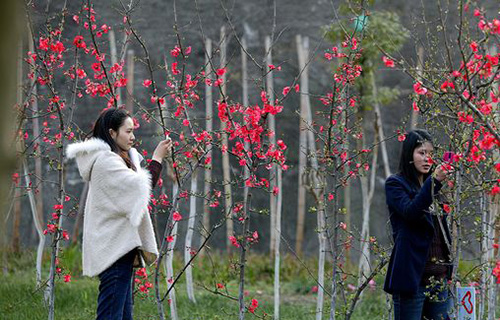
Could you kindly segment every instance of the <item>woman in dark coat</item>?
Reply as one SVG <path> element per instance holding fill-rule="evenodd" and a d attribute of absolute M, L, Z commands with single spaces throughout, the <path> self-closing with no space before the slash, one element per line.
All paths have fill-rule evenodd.
<path fill-rule="evenodd" d="M 438 165 L 434 171 L 432 163 L 433 145 L 429 133 L 423 130 L 414 130 L 407 134 L 403 144 L 398 174 L 390 176 L 385 182 L 386 197 L 393 234 L 394 244 L 385 281 L 384 290 L 393 296 L 395 320 L 418 320 L 422 319 L 435 320 L 448 319 L 448 288 L 447 283 L 451 276 L 450 249 L 451 239 L 445 216 L 443 210 L 434 207 L 434 202 L 442 206 L 442 196 L 440 192 L 447 175 L 453 171 L 449 165 Z"/>

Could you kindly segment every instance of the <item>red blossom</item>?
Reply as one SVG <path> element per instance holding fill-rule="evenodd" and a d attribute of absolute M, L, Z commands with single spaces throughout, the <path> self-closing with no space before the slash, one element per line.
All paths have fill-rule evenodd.
<path fill-rule="evenodd" d="M 140 124 L 138 119 L 134 117 L 133 119 L 132 117 L 133 122 L 133 126 L 134 130 L 140 128 Z"/>
<path fill-rule="evenodd" d="M 182 217 L 180 213 L 176 211 L 176 212 L 173 213 L 173 217 L 172 217 L 174 221 L 179 221 L 183 218 Z"/>
<path fill-rule="evenodd" d="M 17 173 L 13 173 L 11 178 L 12 180 L 16 185 L 17 186 L 19 184 L 20 180 L 19 174 Z"/>
<path fill-rule="evenodd" d="M 450 81 L 449 82 L 448 80 L 444 82 L 441 86 L 441 90 L 444 92 L 448 92 L 448 88 L 452 89 L 453 91 L 455 88 L 454 84 Z"/>
<path fill-rule="evenodd" d="M 241 247 L 240 246 L 240 245 L 237 240 L 235 236 L 229 236 L 228 238 L 233 246 L 237 248 Z"/>
<path fill-rule="evenodd" d="M 47 38 L 40 37 L 39 40 L 39 44 L 38 48 L 41 50 L 46 51 L 48 51 L 49 47 L 49 41 L 51 41 Z"/>
<path fill-rule="evenodd" d="M 220 77 L 221 77 L 225 74 L 226 70 L 226 68 L 221 68 L 216 70 L 216 75 Z"/>
<path fill-rule="evenodd" d="M 173 62 L 171 65 L 171 70 L 173 75 L 177 75 L 180 74 L 180 70 L 177 69 L 178 62 L 177 64 L 177 62 Z"/>
<path fill-rule="evenodd" d="M 500 186 L 497 184 L 495 184 L 491 190 L 490 193 L 493 197 L 494 196 L 500 193 Z"/>
<path fill-rule="evenodd" d="M 290 88 L 291 87 L 288 86 L 284 87 L 282 92 L 283 96 L 285 96 L 290 92 Z"/>
<path fill-rule="evenodd" d="M 385 56 L 383 56 L 382 59 L 385 65 L 390 68 L 394 68 L 395 66 L 395 64 L 393 60 Z"/>
<path fill-rule="evenodd" d="M 414 90 L 415 93 L 419 95 L 425 95 L 427 93 L 427 89 L 425 87 L 424 88 L 420 82 L 416 82 L 413 86 Z"/>
<path fill-rule="evenodd" d="M 259 306 L 258 300 L 254 299 L 251 300 L 251 304 L 248 308 L 248 311 L 251 313 L 255 313 L 256 308 L 257 310 L 258 304 Z"/>
<path fill-rule="evenodd" d="M 446 213 L 450 213 L 451 211 L 451 207 L 447 204 L 443 204 L 443 209 Z"/>
<path fill-rule="evenodd" d="M 86 48 L 86 44 L 83 37 L 84 36 L 78 35 L 74 37 L 73 43 L 77 48 L 81 48 L 85 49 Z"/>
<path fill-rule="evenodd" d="M 174 49 L 171 50 L 170 53 L 172 57 L 178 57 L 181 52 L 181 49 L 177 46 L 175 46 Z"/>
<path fill-rule="evenodd" d="M 470 45 L 470 47 L 472 51 L 473 52 L 477 52 L 478 50 L 478 45 L 474 40 Z"/>
<path fill-rule="evenodd" d="M 412 107 L 413 111 L 418 112 L 420 110 L 416 102 L 415 101 L 412 103 Z"/>
<path fill-rule="evenodd" d="M 474 122 L 474 119 L 472 115 L 467 114 L 464 112 L 458 112 L 457 115 L 459 119 L 459 121 L 464 123 L 471 124 Z"/>

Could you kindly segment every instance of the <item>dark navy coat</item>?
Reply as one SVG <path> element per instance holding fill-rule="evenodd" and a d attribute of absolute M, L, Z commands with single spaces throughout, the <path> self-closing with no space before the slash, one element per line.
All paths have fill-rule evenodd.
<path fill-rule="evenodd" d="M 433 200 L 433 196 L 437 195 L 442 186 L 440 182 L 430 176 L 424 182 L 420 189 L 400 175 L 396 174 L 389 177 L 385 182 L 386 200 L 388 206 L 393 233 L 394 244 L 385 281 L 384 290 L 389 293 L 412 294 L 416 292 L 420 284 L 434 232 L 434 227 L 430 210 Z M 449 230 L 444 216 L 442 221 L 446 236 L 451 244 Z M 449 266 L 448 275 L 451 276 L 451 266 Z M 448 248 L 445 253 L 449 254 Z"/>

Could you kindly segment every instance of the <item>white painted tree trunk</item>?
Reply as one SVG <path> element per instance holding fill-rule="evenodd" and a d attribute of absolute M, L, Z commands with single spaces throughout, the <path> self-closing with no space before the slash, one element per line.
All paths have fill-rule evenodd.
<path fill-rule="evenodd" d="M 321 320 L 323 315 L 324 306 L 324 281 L 325 271 L 326 249 L 327 241 L 324 196 L 325 196 L 324 187 L 324 181 L 320 178 L 319 166 L 316 154 L 316 148 L 314 134 L 311 130 L 307 130 L 308 150 L 311 156 L 311 160 L 313 191 L 316 195 L 318 208 L 317 215 L 317 228 L 319 244 L 318 251 L 318 289 L 316 307 L 316 320 Z M 309 97 L 307 72 L 301 84 L 301 94 L 306 95 L 304 107 L 306 116 L 305 121 L 308 128 L 312 125 L 312 114 Z M 299 40 L 297 44 L 299 53 L 299 69 L 303 70 L 307 61 L 309 45 L 309 40 L 306 36 L 301 42 L 299 37 Z"/>
<path fill-rule="evenodd" d="M 45 243 L 45 236 L 43 233 L 43 187 L 41 182 L 37 185 L 38 193 L 34 195 L 32 188 L 30 188 L 28 194 L 35 228 L 39 241 L 37 249 L 36 266 L 36 277 L 37 287 L 41 286 L 42 261 Z M 40 137 L 40 130 L 38 114 L 38 108 L 37 85 L 34 77 L 30 82 L 33 89 L 32 103 L 33 113 L 35 115 L 32 122 L 33 126 L 33 133 L 34 137 Z M 42 161 L 41 157 L 35 157 L 35 173 L 36 179 L 43 180 L 42 165 Z M 25 158 L 23 161 L 24 173 L 26 181 L 26 186 L 30 186 L 30 178 L 28 174 L 27 162 Z M 31 52 L 35 52 L 34 47 L 33 37 L 31 32 L 31 28 L 28 27 L 29 39 L 28 47 Z M 39 143 L 40 139 L 36 138 L 34 143 Z M 31 67 L 31 72 L 35 72 L 35 68 Z"/>
<path fill-rule="evenodd" d="M 417 66 L 417 70 L 418 68 L 417 74 L 418 74 L 420 78 L 423 70 L 425 55 L 423 46 L 419 46 L 417 52 L 418 59 Z M 419 111 L 416 111 L 412 109 L 411 115 L 410 130 L 416 129 L 418 125 L 419 119 Z"/>
<path fill-rule="evenodd" d="M 379 139 L 377 129 L 374 134 L 374 147 L 372 151 L 372 160 L 369 172 L 369 181 L 367 176 L 360 176 L 362 196 L 362 205 L 363 215 L 361 235 L 360 239 L 361 243 L 361 253 L 358 268 L 359 275 L 358 280 L 359 285 L 364 282 L 367 276 L 371 273 L 370 256 L 370 233 L 369 229 L 370 223 L 370 216 L 371 206 L 375 190 L 378 153 L 378 143 Z M 374 120 L 377 124 L 377 119 Z"/>
<path fill-rule="evenodd" d="M 380 147 L 382 155 L 383 164 L 386 178 L 390 176 L 391 172 L 389 162 L 387 149 L 385 141 L 385 136 L 383 128 L 383 123 L 381 115 L 380 106 L 378 99 L 378 90 L 375 77 L 375 73 L 371 71 L 370 76 L 371 80 L 374 99 L 374 110 L 376 118 L 376 129 L 379 139 L 380 143 Z"/>
<path fill-rule="evenodd" d="M 133 113 L 134 105 L 133 97 L 134 91 L 134 50 L 130 49 L 127 52 L 127 66 L 126 75 L 128 80 L 127 83 L 126 87 L 127 91 L 126 106 L 125 107 L 128 112 Z"/>
<path fill-rule="evenodd" d="M 173 223 L 173 227 L 172 232 L 173 241 L 167 244 L 167 251 L 165 257 L 165 263 L 164 265 L 166 269 L 167 289 L 171 290 L 169 294 L 169 303 L 171 318 L 173 320 L 178 320 L 176 301 L 176 297 L 175 288 L 171 288 L 173 285 L 174 275 L 173 266 L 174 250 L 177 239 L 178 222 L 174 221 L 171 216 L 168 223 Z M 177 196 L 179 186 L 174 181 L 173 190 L 173 197 Z"/>
<path fill-rule="evenodd" d="M 274 104 L 274 95 L 273 72 L 269 66 L 273 64 L 272 57 L 271 38 L 267 35 L 265 38 L 266 66 L 266 91 L 270 104 Z M 269 251 L 272 258 L 274 252 L 276 239 L 276 197 L 271 191 L 270 196 L 270 247 Z M 276 137 L 275 133 L 276 129 L 274 115 L 270 114 L 268 116 L 268 128 L 272 133 L 269 139 L 270 144 L 276 145 Z M 276 186 L 276 176 L 277 166 L 273 163 L 271 169 L 269 172 L 269 176 L 270 190 L 272 191 Z"/>
<path fill-rule="evenodd" d="M 495 227 L 498 223 L 500 211 L 500 196 L 487 196 L 487 201 L 489 216 L 488 232 L 489 246 L 488 258 L 490 262 L 488 272 L 489 276 L 488 291 L 488 320 L 492 320 L 496 319 L 496 309 L 497 291 L 498 287 L 492 273 L 493 264 L 495 260 L 495 251 L 493 247 L 493 244 L 495 240 Z M 498 123 L 500 117 L 499 110 L 499 103 L 494 103 L 494 112 L 496 123 Z M 494 163 L 498 163 L 500 159 L 500 152 L 496 149 L 493 155 Z M 496 46 L 491 46 L 489 52 L 491 56 L 495 56 L 498 50 Z M 500 90 L 497 89 L 493 91 L 498 95 Z M 499 81 L 494 82 L 498 88 Z"/>
<path fill-rule="evenodd" d="M 212 168 L 212 161 L 204 171 L 204 196 L 205 196 L 203 204 L 203 226 L 206 233 L 210 230 L 210 202 L 208 198 L 211 190 Z M 212 87 L 206 84 L 205 83 L 205 87 L 206 131 L 208 132 L 212 132 L 213 124 L 213 114 L 212 107 L 213 109 Z M 206 39 L 205 48 L 206 52 L 205 61 L 205 77 L 211 77 L 212 42 L 210 39 Z M 206 157 L 212 159 L 212 148 L 209 147 Z M 201 249 L 200 254 L 204 254 L 205 250 Z M 200 243 L 202 242 L 204 237 L 202 236 L 200 239 Z"/>
<path fill-rule="evenodd" d="M 271 193 L 270 194 L 270 216 L 271 222 L 270 234 L 271 238 L 270 249 L 271 256 L 274 252 L 274 318 L 275 320 L 279 319 L 280 309 L 280 254 L 281 228 L 281 212 L 282 190 L 281 186 L 282 170 L 276 164 L 272 164 L 269 176 Z M 266 59 L 267 69 L 268 73 L 266 75 L 266 85 L 268 97 L 271 104 L 274 104 L 274 91 L 273 74 L 271 70 L 269 70 L 269 65 L 272 65 L 272 57 L 271 38 L 266 35 L 265 42 L 265 49 L 267 54 Z M 269 130 L 273 133 L 270 137 L 270 143 L 276 146 L 276 128 L 274 115 L 268 114 L 269 126 Z M 278 188 L 278 194 L 274 195 L 274 188 Z"/>
<path fill-rule="evenodd" d="M 482 289 L 480 291 L 478 299 L 479 300 L 478 313 L 478 318 L 483 319 L 484 312 L 486 308 L 486 294 L 488 290 L 489 286 L 489 282 L 488 280 L 489 276 L 488 271 L 489 268 L 488 263 L 488 231 L 487 218 L 488 214 L 484 207 L 484 194 L 480 200 L 480 205 L 479 209 L 481 213 L 481 232 L 482 236 L 481 241 L 481 266 L 482 264 L 481 273 L 481 281 L 480 281 Z"/>
<path fill-rule="evenodd" d="M 28 188 L 28 194 L 34 225 L 35 225 L 39 240 L 37 249 L 36 268 L 36 278 L 37 288 L 41 285 L 42 269 L 42 260 L 45 243 L 45 236 L 43 233 L 43 228 L 39 220 L 39 215 L 33 190 L 32 188 Z M 26 159 L 23 159 L 23 169 L 25 178 L 25 182 L 26 186 L 31 186 L 31 181 L 28 170 L 28 165 Z"/>
<path fill-rule="evenodd" d="M 280 253 L 281 231 L 281 222 L 282 200 L 282 170 L 280 166 L 277 170 L 277 185 L 279 192 L 277 196 L 276 207 L 276 221 L 275 228 L 276 226 L 275 245 L 275 253 L 274 276 L 274 319 L 277 320 L 280 318 Z"/>
<path fill-rule="evenodd" d="M 185 244 L 184 260 L 186 265 L 188 264 L 191 258 L 192 246 L 192 242 L 194 231 L 194 227 L 196 216 L 196 206 L 198 187 L 197 171 L 192 173 L 191 180 L 191 186 L 190 207 L 189 217 L 187 230 Z M 186 284 L 188 297 L 192 302 L 196 303 L 196 298 L 195 300 L 193 281 L 192 266 L 190 265 L 186 267 Z"/>
<path fill-rule="evenodd" d="M 225 206 L 225 214 L 227 215 L 226 226 L 226 247 L 228 252 L 231 252 L 232 246 L 229 237 L 233 235 L 234 231 L 232 216 L 232 199 L 230 167 L 229 155 L 228 152 L 223 152 L 222 155 L 223 177 Z M 220 33 L 220 64 L 221 68 L 226 67 L 226 50 L 228 41 L 225 26 L 222 26 Z M 222 145 L 229 149 L 228 135 L 225 131 L 226 127 L 226 122 L 221 122 L 222 140 Z M 221 89 L 222 93 L 221 100 L 226 98 L 227 87 L 225 83 L 226 79 L 226 73 L 222 76 L 223 82 Z"/>
<path fill-rule="evenodd" d="M 238 295 L 239 313 L 238 319 L 244 319 L 246 310 L 245 307 L 244 295 L 245 291 L 244 289 L 245 283 L 244 273 L 245 267 L 245 261 L 246 251 L 244 244 L 240 249 L 240 274 Z M 242 100 L 243 106 L 248 106 L 248 84 L 247 61 L 247 57 L 245 52 L 247 48 L 246 39 L 244 36 L 242 39 L 242 46 L 241 50 L 242 58 Z M 245 234 L 248 228 L 249 222 L 248 212 L 249 190 L 248 184 L 244 183 L 243 210 L 245 217 L 242 234 Z M 253 164 L 249 161 L 244 169 L 244 180 L 247 181 L 250 177 L 250 172 L 249 167 Z M 250 150 L 250 143 L 245 140 L 245 150 Z"/>
<path fill-rule="evenodd" d="M 308 150 L 307 143 L 307 128 L 305 124 L 306 114 L 306 105 L 308 97 L 307 86 L 308 67 L 306 67 L 302 51 L 302 37 L 298 34 L 296 37 L 296 42 L 298 57 L 299 61 L 303 61 L 299 64 L 299 68 L 302 72 L 300 76 L 300 103 L 299 148 L 298 186 L 297 220 L 296 233 L 296 239 L 295 250 L 298 255 L 302 255 L 302 247 L 304 235 L 304 227 L 306 208 L 306 189 L 303 182 L 305 169 L 307 165 L 307 154 Z"/>
<path fill-rule="evenodd" d="M 489 202 L 489 212 L 490 216 L 489 225 L 489 253 L 488 257 L 492 264 L 495 260 L 494 250 L 493 246 L 495 234 L 495 223 L 497 222 L 499 211 L 499 201 L 498 196 L 488 196 Z M 491 263 L 488 272 L 489 276 L 488 291 L 488 309 L 489 311 L 488 316 L 488 320 L 492 320 L 497 319 L 496 314 L 497 289 L 497 285 L 495 279 L 492 274 L 492 265 Z"/>
<path fill-rule="evenodd" d="M 108 32 L 110 48 L 111 64 L 114 65 L 118 62 L 117 56 L 116 41 L 115 33 L 113 29 L 110 29 Z M 121 92 L 121 88 L 117 86 L 115 93 L 117 97 L 117 105 L 120 105 L 120 103 L 122 99 Z"/>
<path fill-rule="evenodd" d="M 481 263 L 483 264 L 481 281 L 482 285 L 480 296 L 479 319 L 483 319 L 485 313 L 487 315 L 486 319 L 491 320 L 496 319 L 496 293 L 497 287 L 494 276 L 492 274 L 492 267 L 495 259 L 493 246 L 494 240 L 494 227 L 498 210 L 498 203 L 494 203 L 494 197 L 482 195 L 480 209 L 482 213 L 482 233 L 483 235 L 481 243 Z"/>

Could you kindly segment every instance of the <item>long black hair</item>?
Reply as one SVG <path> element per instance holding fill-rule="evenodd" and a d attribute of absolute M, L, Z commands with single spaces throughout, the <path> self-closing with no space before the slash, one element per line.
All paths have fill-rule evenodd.
<path fill-rule="evenodd" d="M 420 129 L 416 129 L 409 132 L 405 135 L 405 139 L 403 143 L 400 159 L 399 168 L 399 174 L 401 175 L 411 182 L 417 187 L 421 187 L 418 178 L 419 175 L 413 162 L 413 154 L 415 149 L 421 146 L 426 142 L 433 144 L 431 135 L 427 131 Z M 431 174 L 432 170 L 424 176 L 424 181 Z"/>
<path fill-rule="evenodd" d="M 123 109 L 110 108 L 103 111 L 95 122 L 92 135 L 93 137 L 101 139 L 107 143 L 111 148 L 111 150 L 121 156 L 129 168 L 136 170 L 128 155 L 128 153 L 121 150 L 120 149 L 111 136 L 108 129 L 112 129 L 117 132 L 127 118 L 130 117 L 129 113 Z"/>
<path fill-rule="evenodd" d="M 95 122 L 92 135 L 93 137 L 102 139 L 104 141 L 110 146 L 112 151 L 116 153 L 120 153 L 120 150 L 111 136 L 108 129 L 112 129 L 118 133 L 119 128 L 130 115 L 123 109 L 110 108 L 103 111 Z"/>

